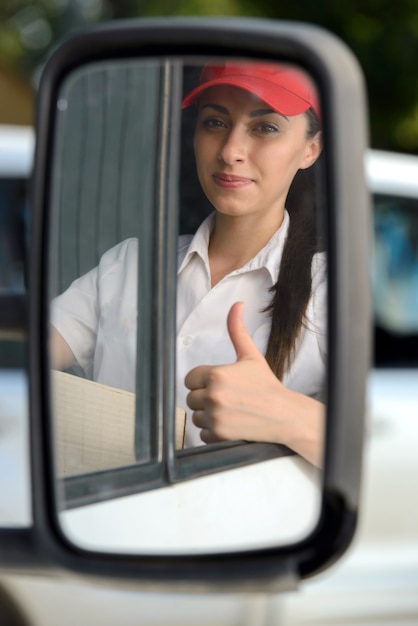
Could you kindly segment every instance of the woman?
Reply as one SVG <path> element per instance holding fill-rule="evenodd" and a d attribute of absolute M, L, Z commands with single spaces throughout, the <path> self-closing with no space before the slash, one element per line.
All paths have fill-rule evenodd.
<path fill-rule="evenodd" d="M 298 171 L 309 168 L 321 153 L 318 103 L 313 85 L 303 73 L 282 65 L 243 63 L 205 66 L 198 86 L 184 98 L 183 108 L 196 104 L 198 110 L 194 146 L 198 177 L 204 192 L 216 211 L 205 220 L 194 236 L 180 236 L 179 249 L 177 332 L 177 406 L 188 406 L 191 411 L 186 433 L 186 445 L 238 439 L 284 443 L 316 465 L 321 464 L 324 409 L 319 399 L 323 388 L 325 337 L 325 262 L 301 236 L 297 219 L 293 224 L 285 207 L 289 189 Z M 98 267 L 75 283 L 53 302 L 52 366 L 61 369 L 76 361 L 85 368 L 93 363 L 95 380 L 134 391 L 135 386 L 136 340 L 136 240 L 127 240 L 104 255 Z"/>

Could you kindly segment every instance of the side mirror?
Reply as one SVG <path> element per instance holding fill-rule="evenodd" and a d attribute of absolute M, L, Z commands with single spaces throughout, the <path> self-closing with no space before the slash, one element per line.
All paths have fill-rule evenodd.
<path fill-rule="evenodd" d="M 33 524 L 17 531 L 0 531 L 6 567 L 61 567 L 96 576 L 158 582 L 168 586 L 242 588 L 242 584 L 287 589 L 334 562 L 349 545 L 355 530 L 361 474 L 365 388 L 370 340 L 368 270 L 369 203 L 363 167 L 367 136 L 363 75 L 349 50 L 331 34 L 309 25 L 256 20 L 190 19 L 149 19 L 109 25 L 71 38 L 55 51 L 44 69 L 38 96 L 29 293 L 30 409 Z M 256 289 L 231 282 L 206 310 L 199 332 L 214 328 L 189 361 L 181 354 L 200 334 L 178 331 L 197 308 L 196 284 L 205 284 L 203 269 L 182 272 L 192 251 L 213 271 L 207 293 L 221 286 L 222 278 L 253 272 L 252 260 L 262 251 L 287 245 L 287 233 L 257 244 L 269 206 L 282 210 L 287 206 L 275 229 L 308 223 L 316 249 L 310 248 L 304 270 L 309 287 L 293 342 L 275 378 L 264 349 L 272 323 L 267 312 L 269 285 L 270 255 L 257 270 Z M 212 399 L 205 396 L 215 367 L 248 359 L 247 348 L 267 372 L 258 385 L 261 404 L 270 405 L 263 384 L 268 375 L 304 407 L 291 415 L 292 424 L 313 414 L 316 448 L 284 437 L 260 435 L 259 423 L 245 430 L 242 415 L 257 412 L 243 394 L 232 435 L 218 429 Z M 251 214 L 254 238 L 237 247 L 239 259 L 215 281 L 215 268 L 190 236 L 209 212 L 216 209 L 215 226 L 228 224 L 229 234 Z M 295 82 L 279 87 L 289 109 L 276 109 L 277 89 L 255 92 L 246 80 L 211 74 L 203 99 L 186 111 L 186 94 L 194 93 L 203 67 L 247 67 L 279 68 Z M 230 306 L 245 293 L 244 322 L 250 334 L 244 348 L 238 314 L 226 321 Z M 288 298 L 280 304 L 281 318 L 302 279 L 287 277 Z M 318 126 L 309 136 L 306 110 L 312 109 Z M 306 171 L 306 177 L 287 191 L 298 170 Z M 205 368 L 189 376 L 190 362 Z M 229 425 L 235 414 L 229 407 L 225 422 Z M 198 164 L 198 178 L 194 172 L 193 144 Z M 263 189 L 264 180 L 270 181 L 274 193 Z M 67 333 L 69 316 L 78 321 Z M 14 554 L 27 541 L 32 548 Z M 183 302 L 196 298 L 185 313 Z M 306 106 L 300 108 L 302 85 Z"/>

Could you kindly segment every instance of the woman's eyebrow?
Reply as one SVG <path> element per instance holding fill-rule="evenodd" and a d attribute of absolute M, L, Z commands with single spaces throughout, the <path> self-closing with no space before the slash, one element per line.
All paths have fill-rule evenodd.
<path fill-rule="evenodd" d="M 263 117 L 261 116 L 272 114 L 277 114 L 288 122 L 288 117 L 279 113 L 271 108 L 258 109 L 251 111 L 249 116 L 252 118 Z M 214 103 L 207 103 L 202 105 L 201 110 L 207 108 L 211 108 L 216 111 L 223 114 L 228 115 L 230 114 L 229 110 L 224 106 Z"/>
<path fill-rule="evenodd" d="M 260 117 L 265 115 L 274 114 L 280 115 L 280 117 L 285 118 L 283 119 L 288 120 L 287 116 L 283 115 L 272 109 L 268 108 L 269 109 L 259 109 L 255 110 L 250 113 L 250 117 Z"/>
<path fill-rule="evenodd" d="M 201 110 L 205 109 L 206 108 L 211 108 L 219 112 L 219 113 L 228 114 L 229 114 L 229 112 L 227 108 L 223 106 L 213 103 L 207 103 L 203 105 L 202 104 Z"/>

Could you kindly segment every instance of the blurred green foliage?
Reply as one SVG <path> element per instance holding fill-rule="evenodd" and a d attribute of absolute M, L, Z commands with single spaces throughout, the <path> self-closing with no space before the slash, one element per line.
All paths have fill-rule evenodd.
<path fill-rule="evenodd" d="M 333 32 L 348 44 L 358 58 L 364 70 L 368 89 L 372 146 L 418 153 L 418 0 L 345 0 L 341 3 L 334 0 L 300 0 L 296 3 L 273 3 L 268 0 L 3 0 L 0 9 L 0 64 L 15 68 L 32 76 L 56 42 L 71 31 L 99 21 L 139 16 L 184 15 L 250 16 L 303 21 L 317 24 Z"/>
<path fill-rule="evenodd" d="M 405 151 L 418 152 L 418 0 L 346 0 L 340 3 L 325 0 L 313 2 L 299 0 L 296 7 L 281 6 L 270 9 L 269 15 L 276 18 L 302 20 L 322 25 L 345 41 L 359 59 L 365 74 L 369 97 L 372 143 L 377 147 L 399 149 Z M 263 0 L 258 0 L 258 6 L 266 4 Z"/>

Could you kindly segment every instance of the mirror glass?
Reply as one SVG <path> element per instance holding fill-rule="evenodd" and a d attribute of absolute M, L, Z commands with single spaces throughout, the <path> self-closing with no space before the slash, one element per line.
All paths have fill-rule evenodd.
<path fill-rule="evenodd" d="M 315 83 L 305 70 L 288 63 L 253 62 L 247 59 L 201 58 L 194 60 L 148 58 L 95 62 L 75 69 L 62 81 L 57 98 L 50 174 L 48 268 L 50 413 L 53 433 L 58 517 L 68 538 L 79 546 L 110 552 L 157 554 L 205 553 L 287 545 L 304 539 L 315 527 L 321 510 L 321 477 L 326 399 L 327 312 L 325 155 L 320 102 Z"/>

